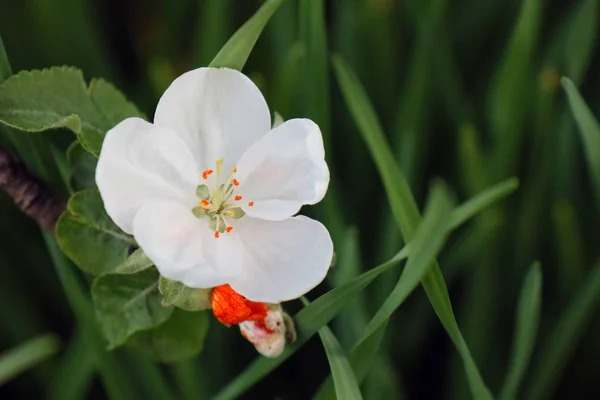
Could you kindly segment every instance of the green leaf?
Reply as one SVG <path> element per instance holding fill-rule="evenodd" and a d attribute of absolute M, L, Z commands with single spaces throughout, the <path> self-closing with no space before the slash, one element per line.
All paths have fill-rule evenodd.
<path fill-rule="evenodd" d="M 285 0 L 267 0 L 253 16 L 237 30 L 234 34 L 225 44 L 209 65 L 211 67 L 231 68 L 241 71 L 245 64 L 255 44 L 268 21 L 274 13 Z"/>
<path fill-rule="evenodd" d="M 447 234 L 450 230 L 452 202 L 447 190 L 443 184 L 437 182 L 433 187 L 423 221 L 419 227 L 414 239 L 410 244 L 411 251 L 408 261 L 396 286 L 370 321 L 361 337 L 355 344 L 350 355 L 351 365 L 360 383 L 365 376 L 370 367 L 383 336 L 383 332 L 392 314 L 416 288 L 434 259 L 437 253 L 441 250 Z M 326 383 L 315 397 L 321 399 L 330 398 L 331 390 Z M 370 340 L 371 336 L 375 336 L 380 341 Z"/>
<path fill-rule="evenodd" d="M 0 386 L 24 371 L 34 367 L 57 353 L 59 349 L 58 338 L 53 334 L 48 334 L 27 341 L 16 347 L 3 352 L 0 356 Z"/>
<path fill-rule="evenodd" d="M 106 213 L 99 192 L 93 189 L 79 192 L 73 195 L 68 203 L 66 212 L 62 215 L 57 223 L 56 230 L 57 240 L 61 249 L 79 268 L 96 276 L 112 272 L 127 259 L 129 248 L 136 243 L 130 236 L 122 232 L 112 221 Z"/>
<path fill-rule="evenodd" d="M 95 78 L 90 81 L 88 89 L 92 100 L 97 109 L 104 117 L 108 122 L 111 127 L 114 126 L 125 119 L 131 117 L 136 117 L 146 119 L 146 116 L 138 110 L 134 104 L 128 101 L 124 95 L 110 83 L 102 79 Z"/>
<path fill-rule="evenodd" d="M 410 254 L 412 243 L 409 243 L 390 260 L 352 279 L 321 296 L 296 314 L 294 319 L 298 333 L 298 338 L 294 344 L 286 347 L 282 355 L 277 358 L 260 357 L 220 392 L 216 395 L 215 400 L 237 399 L 242 393 L 277 367 L 304 345 L 318 330 L 332 319 L 342 310 L 349 300 L 353 298 L 378 276 L 397 265 Z M 496 185 L 456 208 L 452 213 L 450 229 L 454 229 L 489 205 L 512 192 L 516 188 L 508 184 L 513 180 L 509 180 Z M 375 338 L 376 334 L 370 337 Z"/>
<path fill-rule="evenodd" d="M 539 356 L 536 361 L 535 368 L 531 375 L 529 389 L 523 398 L 530 400 L 538 400 L 550 398 L 560 381 L 561 376 L 568 362 L 575 351 L 586 326 L 595 315 L 600 299 L 600 265 L 596 264 L 586 278 L 582 286 L 553 328 L 549 330 L 550 334 L 543 344 Z"/>
<path fill-rule="evenodd" d="M 128 275 L 110 274 L 96 278 L 92 286 L 92 297 L 97 316 L 106 337 L 110 344 L 109 348 L 114 348 L 125 343 L 130 336 L 137 332 L 158 326 L 166 321 L 172 314 L 173 308 L 162 306 L 161 296 L 158 290 L 158 284 L 159 276 L 157 271 L 153 269 L 147 269 L 136 274 Z"/>
<path fill-rule="evenodd" d="M 148 331 L 141 332 L 133 338 L 132 343 L 136 344 L 155 361 L 170 363 L 187 360 L 198 355 L 202 350 L 209 325 L 210 318 L 208 312 L 191 312 L 178 309 L 174 309 L 171 317 L 165 322 L 155 328 Z"/>
<path fill-rule="evenodd" d="M 78 191 L 86 189 L 96 189 L 95 173 L 97 162 L 97 158 L 83 148 L 79 142 L 75 140 L 69 147 L 67 151 L 67 160 L 69 167 L 70 176 L 69 181 L 72 191 Z"/>
<path fill-rule="evenodd" d="M 589 170 L 594 190 L 596 194 L 597 204 L 600 208 L 600 126 L 597 120 L 583 99 L 575 86 L 569 78 L 563 76 L 562 84 L 567 94 L 570 106 L 581 134 Z"/>
<path fill-rule="evenodd" d="M 178 281 L 170 280 L 161 276 L 159 283 L 159 289 L 163 297 L 163 305 L 168 306 L 175 306 L 188 311 L 200 311 L 212 308 L 211 299 L 211 289 L 206 289 L 190 288 Z"/>
<path fill-rule="evenodd" d="M 0 122 L 14 128 L 26 131 L 35 132 L 64 127 L 76 133 L 84 148 L 96 155 L 99 154 L 105 133 L 126 116 L 142 116 L 113 86 L 102 80 L 93 81 L 90 88 L 86 87 L 81 71 L 72 67 L 54 67 L 43 70 L 23 71 L 0 84 Z"/>
<path fill-rule="evenodd" d="M 328 359 L 335 388 L 337 399 L 344 400 L 363 399 L 359 387 L 359 386 L 351 366 L 344 351 L 336 338 L 327 325 L 319 330 L 319 334 Z"/>
<path fill-rule="evenodd" d="M 526 371 L 534 346 L 539 326 L 539 320 L 541 305 L 541 298 L 542 276 L 539 263 L 534 263 L 531 267 L 525 278 L 520 295 L 517 312 L 516 326 L 510 364 L 507 375 L 499 396 L 500 400 L 508 400 L 516 398 L 521 381 Z"/>
<path fill-rule="evenodd" d="M 119 274 L 133 274 L 144 270 L 153 266 L 154 265 L 153 261 L 149 259 L 142 249 L 137 249 L 121 264 L 115 268 L 113 272 Z"/>
<path fill-rule="evenodd" d="M 392 152 L 371 104 L 362 86 L 352 71 L 339 56 L 333 56 L 334 68 L 343 96 L 358 127 L 374 159 L 385 188 L 395 218 L 406 242 L 411 240 L 419 224 L 420 217 L 418 209 L 405 176 L 395 162 Z M 421 283 L 437 315 L 456 347 L 462 359 L 473 397 L 484 399 L 490 399 L 491 395 L 482 378 L 459 329 L 454 315 L 443 276 L 436 261 L 434 265 L 424 277 Z"/>

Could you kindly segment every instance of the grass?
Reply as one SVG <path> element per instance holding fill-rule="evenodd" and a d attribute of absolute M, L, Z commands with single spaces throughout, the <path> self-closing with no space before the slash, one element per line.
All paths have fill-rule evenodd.
<path fill-rule="evenodd" d="M 109 79 L 151 117 L 159 95 L 175 76 L 192 68 L 208 65 L 243 69 L 262 90 L 272 111 L 280 112 L 284 118 L 308 117 L 319 123 L 323 132 L 333 181 L 323 203 L 302 211 L 322 221 L 332 233 L 339 260 L 326 281 L 308 296 L 310 304 L 291 303 L 285 306 L 296 318 L 300 339 L 278 359 L 260 358 L 236 332 L 213 324 L 200 357 L 174 366 L 158 365 L 132 349 L 107 352 L 89 300 L 89 278 L 74 268 L 59 251 L 51 234 L 42 233 L 0 192 L 0 274 L 2 278 L 0 342 L 6 351 L 0 361 L 4 397 L 73 399 L 184 398 L 367 398 L 464 398 L 535 399 L 581 397 L 600 390 L 594 371 L 599 356 L 597 311 L 599 276 L 597 262 L 600 183 L 599 79 L 592 73 L 598 66 L 598 1 L 480 0 L 443 1 L 353 0 L 182 1 L 151 4 L 58 0 L 54 6 L 6 0 L 0 18 L 0 82 L 20 70 L 67 64 L 82 68 L 87 80 L 97 76 Z M 66 152 L 74 137 L 64 130 L 28 134 L 0 126 L 0 143 L 26 164 L 29 170 L 58 194 L 67 194 Z"/>

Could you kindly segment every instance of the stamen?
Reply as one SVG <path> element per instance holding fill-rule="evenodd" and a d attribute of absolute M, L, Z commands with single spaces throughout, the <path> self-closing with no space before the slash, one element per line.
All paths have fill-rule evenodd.
<path fill-rule="evenodd" d="M 238 195 L 237 194 L 234 198 L 235 201 L 238 201 L 242 199 L 242 196 Z"/>
<path fill-rule="evenodd" d="M 202 175 L 203 179 L 207 179 L 209 175 L 213 173 L 213 170 L 211 169 L 209 169 L 204 171 L 203 170 Z"/>
<path fill-rule="evenodd" d="M 254 202 L 252 201 L 248 203 L 248 206 L 253 207 L 254 206 Z"/>
<path fill-rule="evenodd" d="M 235 186 L 239 186 L 239 184 L 240 184 L 238 180 L 234 178 L 232 181 L 233 185 Z"/>
<path fill-rule="evenodd" d="M 228 233 L 232 231 L 233 229 L 233 227 L 232 226 L 228 226 L 226 229 L 227 234 Z"/>
<path fill-rule="evenodd" d="M 235 215 L 235 213 L 233 211 L 229 210 L 228 212 L 227 210 L 227 214 L 228 216 L 233 218 Z"/>
<path fill-rule="evenodd" d="M 219 238 L 220 236 L 220 235 L 219 231 L 215 231 L 214 236 L 215 238 Z"/>
<path fill-rule="evenodd" d="M 204 209 L 209 207 L 211 205 L 209 201 L 205 199 L 203 199 L 200 203 L 200 208 Z"/>

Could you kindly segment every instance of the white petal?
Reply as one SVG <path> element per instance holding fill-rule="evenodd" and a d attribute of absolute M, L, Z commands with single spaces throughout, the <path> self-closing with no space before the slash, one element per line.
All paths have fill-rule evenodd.
<path fill-rule="evenodd" d="M 242 208 L 249 215 L 268 220 L 283 220 L 297 213 L 303 204 L 315 204 L 324 198 L 329 182 L 329 171 L 325 161 L 322 135 L 317 124 L 307 119 L 291 119 L 280 125 L 250 147 L 238 164 L 236 177 L 241 183 L 235 193 L 243 196 Z M 255 204 L 251 207 L 247 205 L 251 200 Z"/>
<path fill-rule="evenodd" d="M 328 231 L 321 223 L 303 216 L 294 217 L 281 221 L 267 221 L 246 216 L 237 222 L 235 228 L 238 232 L 244 249 L 242 268 L 235 280 L 229 283 L 233 289 L 253 301 L 276 303 L 297 298 L 308 292 L 323 280 L 330 266 L 333 253 L 333 245 Z"/>
<path fill-rule="evenodd" d="M 134 236 L 140 246 L 157 267 L 161 275 L 167 278 L 180 281 L 187 286 L 197 288 L 209 288 L 227 283 L 240 271 L 243 252 L 237 235 L 231 234 L 222 234 L 220 238 L 215 238 L 213 233 L 209 228 L 207 219 L 198 219 L 192 214 L 191 210 L 176 202 L 156 202 L 145 205 L 137 214 L 134 221 Z"/>
<path fill-rule="evenodd" d="M 253 82 L 243 74 L 233 69 L 218 68 L 200 68 L 188 72 L 177 78 L 164 93 L 159 102 L 154 119 L 155 124 L 172 128 L 187 144 L 203 169 L 213 168 L 217 159 L 224 158 L 224 167 L 227 172 L 236 163 L 247 148 L 270 130 L 270 115 L 267 104 L 259 90 Z"/>
<path fill-rule="evenodd" d="M 157 127 L 139 118 L 130 118 L 121 122 L 107 133 L 103 143 L 96 171 L 96 181 L 108 214 L 121 229 L 128 233 L 133 233 L 133 220 L 136 213 L 145 203 L 158 199 L 171 199 L 192 204 L 196 201 L 195 190 L 198 183 L 196 163 L 192 155 L 183 142 L 165 128 Z"/>

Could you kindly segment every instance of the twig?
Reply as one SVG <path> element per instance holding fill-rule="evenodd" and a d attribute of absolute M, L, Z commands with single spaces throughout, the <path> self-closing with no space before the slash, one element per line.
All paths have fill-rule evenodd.
<path fill-rule="evenodd" d="M 14 201 L 17 206 L 27 215 L 33 219 L 44 229 L 49 231 L 53 231 L 57 220 L 65 209 L 66 205 L 65 201 L 57 197 L 49 190 L 40 183 L 27 170 L 24 164 L 18 162 L 13 159 L 6 149 L 0 146 L 0 186 Z"/>

